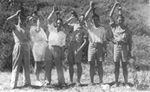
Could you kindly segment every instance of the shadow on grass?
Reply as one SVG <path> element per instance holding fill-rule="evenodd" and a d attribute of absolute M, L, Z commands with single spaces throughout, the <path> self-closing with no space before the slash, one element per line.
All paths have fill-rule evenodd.
<path fill-rule="evenodd" d="M 136 89 L 139 90 L 150 90 L 149 88 L 150 86 L 146 84 L 139 84 L 141 85 L 137 85 Z"/>
<path fill-rule="evenodd" d="M 115 82 L 111 82 L 109 83 L 104 83 L 107 84 L 110 86 L 116 85 L 115 84 Z M 131 83 L 129 82 L 128 82 L 127 85 L 131 87 L 135 86 Z M 122 86 L 120 85 L 125 86 L 125 83 L 119 82 L 119 86 Z"/>
<path fill-rule="evenodd" d="M 16 87 L 19 89 L 25 88 L 38 89 L 42 88 L 42 86 L 30 85 L 32 86 L 22 86 Z"/>
<path fill-rule="evenodd" d="M 74 83 L 72 84 L 66 84 L 64 85 L 54 84 L 46 87 L 48 88 L 52 88 L 56 90 L 68 89 L 74 87 L 81 87 L 88 86 L 88 84 L 81 84 L 80 86 L 76 86 L 76 84 Z"/>

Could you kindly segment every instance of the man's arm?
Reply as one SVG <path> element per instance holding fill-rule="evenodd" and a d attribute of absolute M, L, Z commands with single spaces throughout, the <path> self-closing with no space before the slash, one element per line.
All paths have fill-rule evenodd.
<path fill-rule="evenodd" d="M 72 15 L 71 17 L 67 19 L 64 23 L 64 25 L 70 23 L 70 22 L 74 17 Z"/>
<path fill-rule="evenodd" d="M 132 49 L 132 32 L 130 30 L 128 33 L 128 43 L 129 51 L 133 50 Z"/>
<path fill-rule="evenodd" d="M 77 50 L 76 54 L 84 48 L 87 42 L 87 40 L 85 38 L 82 44 Z"/>
<path fill-rule="evenodd" d="M 92 9 L 93 9 L 94 5 L 93 1 L 90 1 L 90 6 L 86 13 L 85 14 L 84 19 L 87 20 L 88 16 Z"/>
<path fill-rule="evenodd" d="M 17 16 L 21 11 L 22 10 L 18 10 L 16 13 L 11 16 L 6 19 L 9 20 Z"/>
<path fill-rule="evenodd" d="M 40 30 L 40 20 L 38 18 L 37 23 L 37 30 Z"/>
<path fill-rule="evenodd" d="M 112 8 L 109 15 L 110 19 L 110 23 L 111 23 L 115 22 L 113 20 L 113 14 L 115 9 L 118 4 L 119 6 L 119 2 L 116 2 Z"/>
<path fill-rule="evenodd" d="M 53 6 L 52 12 L 50 13 L 47 19 L 49 21 L 50 21 L 50 20 L 53 15 L 55 11 L 55 7 Z M 52 22 L 48 22 L 51 24 Z"/>

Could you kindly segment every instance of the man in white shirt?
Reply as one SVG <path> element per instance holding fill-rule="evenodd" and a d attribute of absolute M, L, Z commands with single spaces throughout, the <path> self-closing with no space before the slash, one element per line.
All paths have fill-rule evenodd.
<path fill-rule="evenodd" d="M 64 55 L 64 51 L 66 44 L 66 37 L 67 33 L 64 27 L 63 22 L 61 18 L 58 18 L 59 15 L 58 14 L 55 9 L 55 7 L 53 7 L 53 9 L 49 16 L 48 17 L 48 22 L 49 20 L 48 27 L 49 34 L 48 41 L 48 49 L 46 51 L 46 58 L 45 56 L 46 64 L 46 76 L 48 80 L 49 83 L 47 84 L 51 84 L 51 73 L 53 65 L 53 61 L 55 63 L 58 77 L 58 83 L 60 86 L 64 86 L 65 85 L 65 81 L 63 69 L 63 63 Z M 54 16 L 54 14 L 56 18 L 56 22 L 52 22 L 54 21 L 50 19 L 52 18 L 50 17 Z"/>
<path fill-rule="evenodd" d="M 88 60 L 90 64 L 90 71 L 91 85 L 95 84 L 94 83 L 95 68 L 97 68 L 99 77 L 100 81 L 99 79 L 99 83 L 103 83 L 103 70 L 102 63 L 104 60 L 104 56 L 106 49 L 106 42 L 108 41 L 109 37 L 108 31 L 106 30 L 105 29 L 100 23 L 99 15 L 97 15 L 95 10 L 97 9 L 95 7 L 94 9 L 94 4 L 92 3 L 91 2 L 89 10 L 87 11 L 86 15 L 92 11 L 92 16 L 91 20 L 93 21 L 89 22 L 91 21 L 86 21 L 86 26 L 88 34 L 89 43 L 88 52 Z M 94 66 L 97 65 L 96 67 Z"/>

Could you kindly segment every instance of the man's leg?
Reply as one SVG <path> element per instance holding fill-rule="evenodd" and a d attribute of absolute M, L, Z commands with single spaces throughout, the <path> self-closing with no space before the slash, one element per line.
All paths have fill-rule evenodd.
<path fill-rule="evenodd" d="M 128 62 L 127 64 L 128 60 L 128 53 L 127 46 L 123 46 L 122 53 L 121 52 L 122 56 L 121 54 L 122 58 L 121 56 L 122 62 L 123 73 L 125 84 L 129 83 L 128 82 L 128 70 L 127 66 Z"/>
<path fill-rule="evenodd" d="M 99 79 L 100 79 L 99 83 L 103 83 L 103 68 L 102 61 L 98 61 L 97 64 L 98 71 Z"/>
<path fill-rule="evenodd" d="M 125 84 L 129 83 L 128 82 L 128 71 L 127 66 L 127 62 L 122 62 L 123 73 Z"/>
<path fill-rule="evenodd" d="M 100 42 L 98 45 L 97 43 L 97 51 L 96 56 L 97 66 L 99 78 L 99 81 L 100 79 L 99 83 L 103 83 L 103 63 L 102 63 L 104 59 L 103 50 L 103 46 Z"/>
<path fill-rule="evenodd" d="M 23 69 L 24 77 L 24 81 L 25 85 L 30 86 L 31 85 L 30 74 L 30 50 L 29 45 L 25 45 L 24 49 L 22 53 L 23 53 L 23 60 L 24 58 L 23 62 L 24 60 L 23 65 Z"/>
<path fill-rule="evenodd" d="M 58 78 L 58 82 L 60 85 L 65 84 L 64 72 L 63 71 L 63 66 L 61 58 L 62 54 L 61 56 L 62 52 L 62 49 L 59 47 L 54 47 L 54 52 L 55 50 L 54 54 L 55 52 L 54 61 L 56 66 Z"/>
<path fill-rule="evenodd" d="M 96 51 L 95 53 L 95 48 L 93 44 L 94 43 L 89 43 L 88 50 L 88 59 L 90 66 L 90 74 L 91 84 L 95 83 L 94 82 L 95 68 L 95 55 Z"/>
<path fill-rule="evenodd" d="M 94 82 L 95 69 L 95 61 L 90 61 L 90 74 L 91 84 L 95 83 Z"/>
<path fill-rule="evenodd" d="M 70 53 L 68 55 L 68 59 L 69 69 L 70 81 L 72 83 L 73 83 L 73 79 L 74 71 L 74 55 Z"/>
<path fill-rule="evenodd" d="M 119 71 L 120 67 L 120 62 L 115 62 L 115 83 L 118 85 Z"/>
<path fill-rule="evenodd" d="M 51 84 L 51 73 L 53 66 L 53 56 L 51 52 L 54 50 L 47 48 L 45 54 L 46 52 L 45 57 L 45 76 L 48 81 L 47 85 Z"/>
<path fill-rule="evenodd" d="M 11 88 L 16 88 L 17 86 L 17 82 L 20 68 L 22 63 L 22 59 L 21 46 L 20 46 L 17 44 L 15 44 L 14 49 L 12 55 L 13 56 L 12 59 L 13 57 L 12 64 L 12 70 L 11 83 Z"/>
<path fill-rule="evenodd" d="M 82 67 L 81 63 L 82 59 L 82 51 L 80 51 L 75 57 L 75 62 L 77 66 L 77 86 L 80 86 L 81 85 L 80 81 L 82 74 Z"/>
<path fill-rule="evenodd" d="M 119 49 L 118 45 L 114 45 L 114 57 L 115 69 L 114 74 L 115 72 L 115 80 L 116 86 L 119 86 L 118 80 L 119 76 L 120 62 L 121 54 L 120 56 L 121 52 L 120 54 L 120 47 Z"/>
<path fill-rule="evenodd" d="M 77 85 L 80 85 L 81 84 L 80 81 L 82 74 L 82 69 L 81 62 L 77 62 Z"/>

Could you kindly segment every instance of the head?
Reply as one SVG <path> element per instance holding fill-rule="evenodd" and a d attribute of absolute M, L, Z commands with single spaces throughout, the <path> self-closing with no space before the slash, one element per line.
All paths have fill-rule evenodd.
<path fill-rule="evenodd" d="M 99 27 L 100 21 L 100 19 L 98 14 L 96 14 L 96 8 L 93 8 L 93 9 L 92 13 L 93 11 L 92 19 L 92 23 L 97 27 Z"/>
<path fill-rule="evenodd" d="M 120 26 L 121 25 L 124 23 L 124 17 L 121 15 L 120 14 L 117 18 L 117 22 Z"/>
<path fill-rule="evenodd" d="M 84 21 L 84 15 L 82 14 L 79 18 L 80 21 Z"/>
<path fill-rule="evenodd" d="M 82 37 L 82 34 L 80 32 L 76 34 L 75 37 L 75 38 L 77 42 L 81 41 Z"/>
<path fill-rule="evenodd" d="M 56 25 L 57 27 L 61 27 L 63 23 L 62 19 L 60 18 L 59 17 L 56 21 Z"/>
<path fill-rule="evenodd" d="M 81 26 L 85 24 L 84 19 L 84 15 L 82 14 L 79 18 L 79 22 Z"/>
<path fill-rule="evenodd" d="M 31 16 L 32 16 L 33 21 L 36 22 L 36 21 L 38 17 L 38 12 L 36 11 L 34 11 Z"/>
<path fill-rule="evenodd" d="M 97 27 L 99 27 L 100 23 L 99 15 L 95 14 L 93 14 L 92 19 L 92 23 Z"/>
<path fill-rule="evenodd" d="M 19 14 L 21 21 L 23 24 L 27 21 L 27 17 L 29 16 L 29 11 L 22 6 L 24 5 L 20 6 L 20 8 L 21 12 Z"/>

